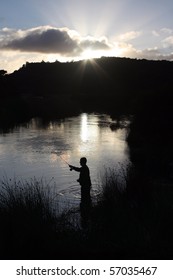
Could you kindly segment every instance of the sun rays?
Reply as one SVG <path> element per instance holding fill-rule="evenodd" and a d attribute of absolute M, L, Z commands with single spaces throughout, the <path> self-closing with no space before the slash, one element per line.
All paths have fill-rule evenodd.
<path fill-rule="evenodd" d="M 156 11 L 154 1 L 142 2 L 138 5 L 133 6 L 131 0 L 119 1 L 110 0 L 108 1 L 90 0 L 86 1 L 82 0 L 63 0 L 37 1 L 31 0 L 30 3 L 22 3 L 20 12 L 24 17 L 18 16 L 18 11 L 17 7 L 13 10 L 14 18 L 10 13 L 7 17 L 13 21 L 9 25 L 6 24 L 2 17 L 0 21 L 2 28 L 0 28 L 0 48 L 1 54 L 0 61 L 1 67 L 10 72 L 16 70 L 28 61 L 39 61 L 52 62 L 56 61 L 65 62 L 83 60 L 91 61 L 95 58 L 106 57 L 125 57 L 143 59 L 156 59 L 172 60 L 173 46 L 173 29 L 170 15 L 172 8 L 172 4 L 168 5 L 159 2 Z M 4 3 L 1 8 L 4 15 L 9 11 L 8 5 Z M 156 20 L 157 20 L 157 25 L 150 25 Z M 21 20 L 13 22 L 15 18 Z"/>
<path fill-rule="evenodd" d="M 104 2 L 100 2 L 98 12 L 98 5 L 94 2 L 90 6 L 87 1 L 78 0 L 70 2 L 66 0 L 60 1 L 58 5 L 55 1 L 50 1 L 49 9 L 49 13 L 47 13 L 48 6 L 47 5 L 40 7 L 35 4 L 36 11 L 39 7 L 39 14 L 48 25 L 41 25 L 37 28 L 23 29 L 20 38 L 18 30 L 11 31 L 12 35 L 9 40 L 0 43 L 8 49 L 8 50 L 16 54 L 20 57 L 26 53 L 27 53 L 27 59 L 22 61 L 20 64 L 18 62 L 19 67 L 27 61 L 35 60 L 35 56 L 39 62 L 41 60 L 52 62 L 56 61 L 65 62 L 71 61 L 86 60 L 91 62 L 96 58 L 116 56 L 121 56 L 123 50 L 121 46 L 112 41 L 108 34 L 111 23 L 118 14 L 119 6 L 116 4 L 116 11 L 110 8 L 114 1 L 110 1 L 109 10 L 107 4 Z M 93 61 L 92 66 L 98 70 L 96 65 Z M 62 13 L 64 16 L 62 19 Z"/>

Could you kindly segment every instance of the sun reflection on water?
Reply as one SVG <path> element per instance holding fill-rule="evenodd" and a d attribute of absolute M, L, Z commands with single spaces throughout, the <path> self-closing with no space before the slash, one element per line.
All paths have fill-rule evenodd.
<path fill-rule="evenodd" d="M 89 136 L 88 125 L 88 118 L 87 114 L 82 114 L 81 119 L 81 127 L 80 136 L 82 141 L 85 142 L 87 141 Z"/>

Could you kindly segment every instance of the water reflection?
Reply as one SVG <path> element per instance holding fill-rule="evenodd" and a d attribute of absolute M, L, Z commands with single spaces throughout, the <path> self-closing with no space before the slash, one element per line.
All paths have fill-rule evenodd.
<path fill-rule="evenodd" d="M 34 119 L 25 126 L 16 128 L 11 133 L 0 135 L 0 178 L 6 173 L 8 177 L 16 177 L 25 179 L 46 177 L 48 181 L 53 177 L 56 183 L 58 190 L 64 197 L 68 197 L 76 199 L 80 199 L 80 188 L 76 181 L 76 177 L 74 173 L 69 171 L 67 164 L 58 156 L 60 155 L 66 161 L 78 166 L 80 157 L 87 157 L 93 184 L 93 193 L 97 187 L 99 174 L 103 172 L 104 167 L 118 166 L 118 162 L 122 163 L 128 160 L 128 148 L 125 141 L 126 133 L 126 129 L 121 129 L 113 131 L 109 128 L 112 121 L 110 117 L 106 115 L 92 114 L 82 114 L 79 116 L 53 122 L 45 123 L 38 119 Z"/>
<path fill-rule="evenodd" d="M 88 131 L 88 119 L 87 114 L 83 114 L 81 117 L 81 131 L 80 133 L 81 139 L 84 143 L 85 142 L 87 141 L 89 136 Z"/>

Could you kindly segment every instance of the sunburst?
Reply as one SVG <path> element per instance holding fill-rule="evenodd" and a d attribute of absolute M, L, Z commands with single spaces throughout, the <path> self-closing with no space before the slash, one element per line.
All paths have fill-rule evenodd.
<path fill-rule="evenodd" d="M 84 60 L 92 60 L 95 56 L 95 54 L 93 50 L 91 49 L 87 49 L 81 54 L 81 58 Z"/>

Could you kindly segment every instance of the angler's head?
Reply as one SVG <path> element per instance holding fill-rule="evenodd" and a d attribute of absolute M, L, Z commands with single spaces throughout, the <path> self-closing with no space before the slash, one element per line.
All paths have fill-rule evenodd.
<path fill-rule="evenodd" d="M 80 164 L 81 166 L 85 166 L 87 162 L 87 159 L 84 157 L 83 156 L 80 160 Z"/>

